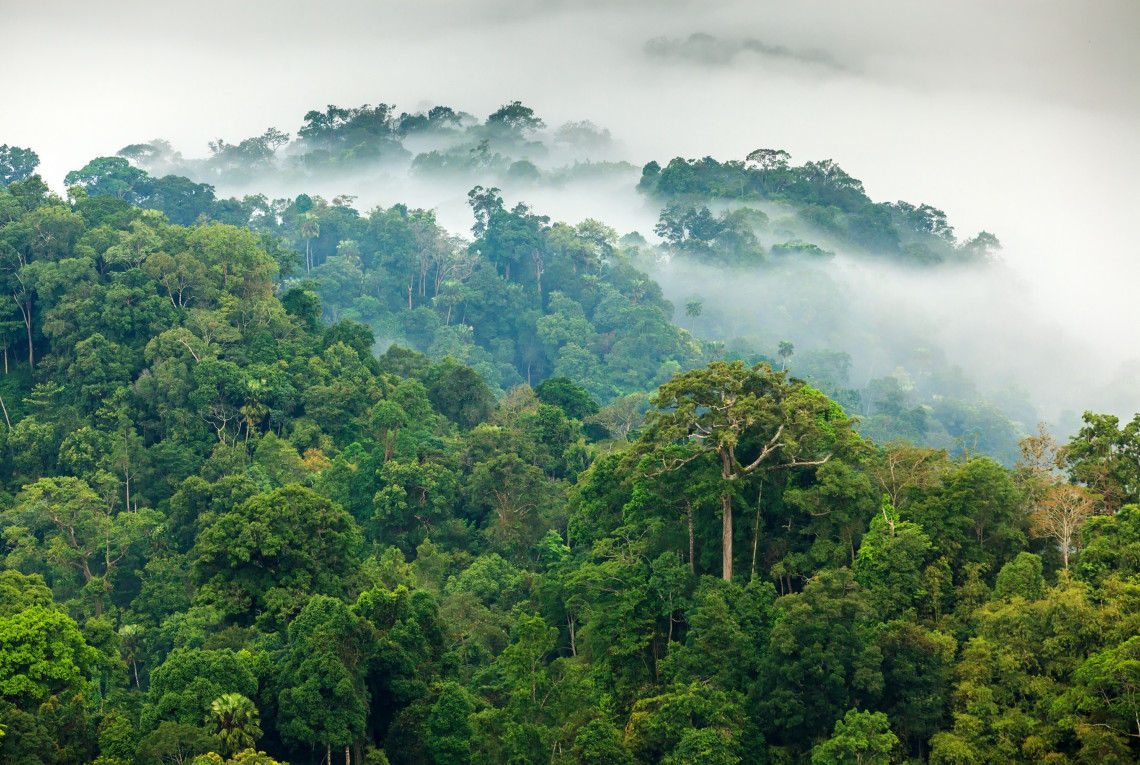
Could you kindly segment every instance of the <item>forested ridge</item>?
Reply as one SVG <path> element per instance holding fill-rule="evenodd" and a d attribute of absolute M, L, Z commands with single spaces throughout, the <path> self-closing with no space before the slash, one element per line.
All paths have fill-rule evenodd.
<path fill-rule="evenodd" d="M 662 202 L 660 248 L 594 220 L 559 223 L 522 203 L 510 208 L 474 166 L 505 182 L 562 183 L 566 173 L 540 162 L 559 144 L 607 145 L 608 133 L 585 122 L 562 127 L 550 148 L 535 138 L 542 121 L 516 101 L 481 122 L 445 107 L 397 118 L 389 106 L 309 112 L 295 142 L 276 130 L 233 146 L 218 140 L 208 161 L 183 160 L 159 142 L 131 146 L 69 174 L 66 199 L 49 191 L 31 150 L 0 146 L 0 336 L 4 369 L 0 379 L 0 760 L 6 763 L 319 763 L 641 763 L 1136 762 L 1140 747 L 1140 421 L 1088 412 L 1070 440 L 1010 419 L 970 391 L 960 369 L 929 371 L 930 403 L 916 400 L 894 375 L 851 389 L 845 352 L 735 346 L 701 338 L 699 300 L 675 310 L 649 272 L 656 257 L 690 258 L 733 273 L 788 258 L 818 260 L 839 246 L 929 269 L 985 261 L 998 244 L 989 233 L 962 240 L 931 205 L 876 204 L 831 161 L 792 167 L 783 152 L 760 150 L 743 162 L 677 160 L 644 168 L 641 192 Z M 443 230 L 431 212 L 398 204 L 361 214 L 350 196 L 220 199 L 197 172 L 258 177 L 269 167 L 315 176 L 337 166 L 386 162 L 470 182 L 471 239 Z"/>
<path fill-rule="evenodd" d="M 165 213 L 170 222 L 185 225 L 204 219 L 248 228 L 304 255 L 279 274 L 313 280 L 325 322 L 348 318 L 373 326 L 376 337 L 438 357 L 449 354 L 478 370 L 495 393 L 551 375 L 572 377 L 601 402 L 650 390 L 678 370 L 717 358 L 784 367 L 793 352 L 795 372 L 860 416 L 859 431 L 883 443 L 899 438 L 955 453 L 975 447 L 1011 466 L 1018 456 L 1017 442 L 1043 418 L 1018 384 L 986 389 L 942 348 L 936 327 L 923 320 L 864 317 L 844 312 L 852 297 L 831 260 L 841 255 L 930 275 L 994 262 L 1001 243 L 989 232 L 962 237 L 939 208 L 924 203 L 876 202 L 832 159 L 795 165 L 783 150 L 757 149 L 743 160 L 673 159 L 663 167 L 650 161 L 638 175 L 607 130 L 584 120 L 549 128 L 534 110 L 515 100 L 482 119 L 444 105 L 411 114 L 386 103 L 309 110 L 294 135 L 273 128 L 234 143 L 218 138 L 205 158 L 190 160 L 163 139 L 125 146 L 114 156 L 97 158 L 67 175 L 64 183 Z M 531 193 L 594 194 L 616 187 L 645 200 L 661 243 L 653 246 L 637 231 L 620 234 L 603 219 L 567 225 L 524 203 Z M 437 225 L 434 212 L 399 203 L 361 213 L 347 187 L 363 191 L 408 177 L 466 195 L 476 219 L 471 239 Z M 734 299 L 722 276 L 727 269 L 750 295 Z M 660 289 L 669 267 L 680 275 L 669 301 Z M 5 181 L 27 166 L 27 154 L 13 154 Z M 264 188 L 301 188 L 287 197 L 266 196 Z M 764 304 L 768 326 L 757 324 L 755 305 Z M 554 331 L 547 313 L 569 318 Z M 1069 413 L 1064 427 L 1075 432 L 1080 418 Z M 315 186 L 336 188 L 324 198 L 310 191 Z M 498 281 L 476 263 L 494 263 Z M 501 188 L 524 200 L 511 206 Z M 220 198 L 220 186 L 242 195 Z"/>

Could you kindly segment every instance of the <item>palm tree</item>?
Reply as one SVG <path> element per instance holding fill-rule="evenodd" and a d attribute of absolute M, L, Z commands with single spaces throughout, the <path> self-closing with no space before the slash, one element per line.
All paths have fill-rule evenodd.
<path fill-rule="evenodd" d="M 137 667 L 141 650 L 141 640 L 143 629 L 137 625 L 124 625 L 119 628 L 120 646 L 120 651 L 124 660 L 132 667 L 137 689 L 141 689 L 138 676 Z"/>
<path fill-rule="evenodd" d="M 693 299 L 688 301 L 686 304 L 685 310 L 686 316 L 694 320 L 701 315 L 703 306 L 700 300 Z M 695 321 L 691 323 L 695 327 Z"/>
<path fill-rule="evenodd" d="M 306 243 L 306 272 L 310 272 L 313 266 L 311 251 L 311 240 L 320 236 L 320 228 L 317 216 L 311 213 L 306 213 L 300 228 L 300 234 Z"/>
<path fill-rule="evenodd" d="M 211 703 L 205 720 L 208 732 L 219 736 L 228 755 L 254 746 L 257 740 L 262 734 L 259 724 L 259 714 L 257 708 L 249 698 L 237 693 L 224 694 Z"/>

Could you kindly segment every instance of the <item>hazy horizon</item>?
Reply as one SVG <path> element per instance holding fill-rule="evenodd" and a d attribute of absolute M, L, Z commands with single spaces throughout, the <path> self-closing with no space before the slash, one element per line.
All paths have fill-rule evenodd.
<path fill-rule="evenodd" d="M 65 173 L 131 143 L 165 137 L 188 157 L 205 156 L 209 139 L 241 140 L 273 126 L 293 134 L 309 109 L 386 102 L 410 112 L 441 103 L 482 117 L 508 101 L 522 100 L 551 126 L 585 118 L 611 130 L 622 157 L 635 164 L 677 156 L 740 159 L 755 147 L 785 148 L 796 163 L 831 158 L 863 183 L 873 200 L 926 202 L 945 211 L 961 238 L 985 229 L 1002 239 L 1004 266 L 976 280 L 953 279 L 915 284 L 891 279 L 892 288 L 914 290 L 939 326 L 945 347 L 981 377 L 1002 369 L 1052 409 L 1136 411 L 1140 364 L 1130 288 L 1140 276 L 1130 221 L 1137 206 L 1140 52 L 1133 43 L 1140 16 L 1136 3 L 967 2 L 950 4 L 809 2 L 796 4 L 717 2 L 399 2 L 376 5 L 344 1 L 316 9 L 296 2 L 156 6 L 139 3 L 4 2 L 13 61 L 36 61 L 3 95 L 0 142 L 36 149 L 46 181 L 59 192 Z M 509 201 L 524 199 L 555 219 L 596 217 L 622 230 L 644 217 L 623 195 L 565 195 L 505 188 Z M 389 204 L 397 192 L 417 195 L 408 203 L 432 207 L 464 202 L 464 189 L 405 186 L 397 178 L 385 187 L 338 189 Z M 463 235 L 455 214 L 443 221 Z"/>

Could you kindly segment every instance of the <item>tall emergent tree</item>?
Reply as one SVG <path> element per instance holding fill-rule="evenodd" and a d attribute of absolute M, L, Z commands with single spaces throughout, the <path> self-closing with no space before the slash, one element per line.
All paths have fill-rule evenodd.
<path fill-rule="evenodd" d="M 653 457 L 645 464 L 650 475 L 671 471 L 706 456 L 713 457 L 720 467 L 719 493 L 722 509 L 722 564 L 724 581 L 731 581 L 733 562 L 733 534 L 732 497 L 737 483 L 754 476 L 795 467 L 823 465 L 850 436 L 850 424 L 841 407 L 799 381 L 789 381 L 785 372 L 775 372 L 764 362 L 748 368 L 742 361 L 712 363 L 706 368 L 679 374 L 660 388 L 653 402 L 642 444 L 650 449 Z M 680 451 L 668 447 L 681 445 Z"/>
<path fill-rule="evenodd" d="M 32 175 L 39 163 L 39 157 L 36 152 L 30 149 L 6 144 L 0 146 L 0 188 L 6 188 L 10 183 L 23 181 Z"/>

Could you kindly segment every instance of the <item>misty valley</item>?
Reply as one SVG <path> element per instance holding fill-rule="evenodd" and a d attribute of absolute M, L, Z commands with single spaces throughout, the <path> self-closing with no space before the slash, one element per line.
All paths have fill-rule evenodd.
<path fill-rule="evenodd" d="M 611 131 L 585 119 L 552 126 L 520 100 L 480 117 L 443 105 L 407 112 L 387 104 L 309 110 L 293 134 L 274 127 L 190 158 L 165 139 L 129 144 L 69 172 L 60 190 L 44 182 L 34 147 L 0 145 L 0 731 L 0 762 L 115 765 L 432 764 L 1128 763 L 1140 759 L 1140 422 L 1131 388 L 1110 379 L 1077 386 L 1079 369 L 1039 375 L 1025 349 L 1069 342 L 1041 331 L 993 232 L 957 232 L 945 212 L 927 202 L 877 201 L 834 158 L 798 162 L 784 149 L 760 146 L 741 158 L 663 157 L 642 164 Z M 650 41 L 653 56 L 705 56 L 713 38 Z M 740 49 L 836 67 L 828 58 L 747 41 Z"/>

